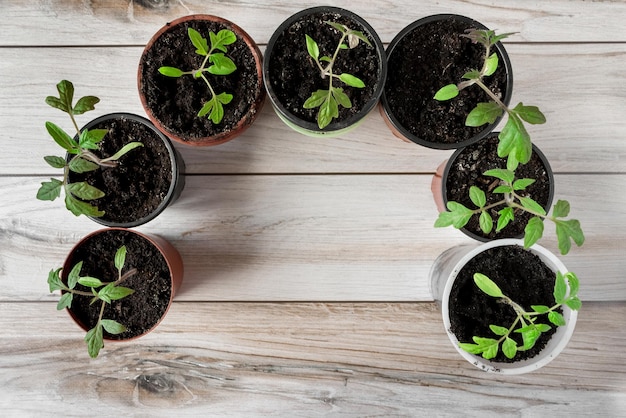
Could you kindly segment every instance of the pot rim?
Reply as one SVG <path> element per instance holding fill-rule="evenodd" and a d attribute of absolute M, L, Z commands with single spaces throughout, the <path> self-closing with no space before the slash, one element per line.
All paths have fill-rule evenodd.
<path fill-rule="evenodd" d="M 550 164 L 546 156 L 539 148 L 536 144 L 532 143 L 532 150 L 538 157 L 546 170 L 548 177 L 548 181 L 549 193 L 547 201 L 543 207 L 547 214 L 552 206 L 555 192 L 554 174 Z M 473 144 L 469 144 L 465 146 L 454 151 L 454 152 L 447 161 L 441 178 L 441 191 L 444 207 L 447 207 L 448 200 L 447 193 L 447 178 L 453 166 L 455 161 L 458 157 L 466 148 Z M 474 233 L 464 227 L 459 230 L 472 239 L 479 241 L 486 242 L 495 240 Z M 493 132 L 483 138 L 479 139 L 479 141 L 488 139 L 495 135 L 499 135 L 499 132 Z M 520 239 L 524 237 L 524 233 L 512 238 Z"/>
<path fill-rule="evenodd" d="M 175 141 L 182 144 L 193 147 L 212 146 L 222 144 L 235 138 L 249 128 L 259 115 L 265 101 L 266 93 L 263 83 L 262 65 L 263 59 L 262 54 L 257 44 L 249 34 L 238 25 L 227 19 L 212 14 L 191 14 L 173 20 L 167 23 L 158 30 L 147 43 L 140 57 L 137 74 L 137 85 L 141 104 L 147 116 L 156 128 Z M 259 82 L 258 91 L 248 111 L 237 123 L 232 129 L 220 132 L 214 135 L 191 141 L 185 140 L 185 136 L 174 132 L 168 127 L 162 124 L 149 107 L 144 93 L 141 87 L 142 83 L 142 70 L 145 56 L 156 40 L 166 32 L 187 21 L 207 21 L 219 23 L 236 33 L 241 40 L 247 45 L 253 56 L 256 64 L 256 75 Z"/>
<path fill-rule="evenodd" d="M 484 129 L 472 137 L 460 142 L 454 143 L 444 143 L 427 141 L 413 134 L 406 129 L 392 112 L 389 106 L 389 101 L 385 90 L 383 90 L 381 97 L 381 113 L 387 124 L 394 134 L 401 138 L 429 148 L 442 150 L 455 149 L 466 146 L 481 139 L 486 136 L 494 130 L 503 117 L 503 115 L 498 117 L 492 124 L 486 125 Z M 421 26 L 435 21 L 453 19 L 464 21 L 473 26 L 483 29 L 490 29 L 482 23 L 472 18 L 462 15 L 456 14 L 445 13 L 427 16 L 419 19 L 411 23 L 400 31 L 393 39 L 387 47 L 387 59 L 389 60 L 392 55 L 394 50 L 406 35 Z M 503 67 L 505 71 L 507 80 L 507 85 L 502 100 L 505 105 L 508 106 L 512 97 L 513 85 L 513 74 L 512 65 L 508 53 L 501 42 L 497 42 L 494 46 L 502 59 Z"/>
<path fill-rule="evenodd" d="M 539 354 L 529 359 L 521 360 L 512 363 L 496 362 L 484 359 L 480 356 L 469 353 L 458 346 L 459 342 L 450 329 L 449 310 L 449 295 L 458 274 L 466 263 L 478 254 L 495 247 L 516 245 L 523 247 L 523 240 L 509 238 L 491 241 L 470 249 L 454 266 L 446 281 L 441 300 L 442 306 L 442 315 L 444 328 L 452 344 L 461 356 L 476 367 L 485 371 L 505 375 L 516 375 L 531 372 L 544 366 L 550 362 L 564 350 L 573 334 L 577 318 L 578 312 L 565 305 L 562 306 L 566 325 L 558 327 L 556 331 Z M 537 256 L 553 271 L 564 273 L 568 272 L 566 267 L 552 252 L 541 246 L 536 244 L 527 249 Z"/>
<path fill-rule="evenodd" d="M 344 8 L 332 6 L 314 6 L 300 11 L 290 16 L 281 23 L 271 36 L 265 51 L 265 58 L 263 64 L 263 78 L 269 99 L 280 118 L 293 129 L 305 134 L 315 136 L 339 136 L 362 121 L 377 105 L 383 92 L 387 73 L 387 62 L 384 45 L 376 31 L 365 19 L 353 12 Z M 363 27 L 369 34 L 373 41 L 373 47 L 377 53 L 379 62 L 378 69 L 378 84 L 371 98 L 363 107 L 360 112 L 340 121 L 333 120 L 325 129 L 320 129 L 316 122 L 312 122 L 301 119 L 287 110 L 278 99 L 270 81 L 270 58 L 273 52 L 275 43 L 287 27 L 306 16 L 323 12 L 337 13 L 354 21 Z"/>
<path fill-rule="evenodd" d="M 145 234 L 132 229 L 119 227 L 112 227 L 94 231 L 85 236 L 74 245 L 66 257 L 61 273 L 61 277 L 64 282 L 68 281 L 66 276 L 71 271 L 70 260 L 77 249 L 88 240 L 98 235 L 105 234 L 112 231 L 121 231 L 130 233 L 140 237 L 151 243 L 161 254 L 165 260 L 169 270 L 171 291 L 169 300 L 163 314 L 156 323 L 155 323 L 143 333 L 129 338 L 121 339 L 113 339 L 105 336 L 104 340 L 113 342 L 120 341 L 130 341 L 141 337 L 151 332 L 160 324 L 167 314 L 170 308 L 176 294 L 179 290 L 183 280 L 184 270 L 182 259 L 177 249 L 165 239 L 159 236 L 151 234 Z M 76 316 L 69 306 L 66 311 L 75 323 L 86 332 L 89 330 Z"/>
<path fill-rule="evenodd" d="M 93 119 L 82 127 L 81 132 L 85 129 L 89 129 L 93 126 L 103 121 L 114 119 L 120 119 L 124 118 L 144 125 L 152 131 L 163 143 L 167 149 L 170 160 L 171 171 L 172 177 L 168 191 L 165 197 L 153 211 L 144 217 L 126 222 L 120 222 L 108 221 L 100 217 L 86 216 L 90 219 L 99 224 L 109 227 L 131 228 L 142 225 L 154 219 L 176 200 L 184 188 L 185 182 L 184 176 L 181 172 L 184 167 L 184 161 L 181 155 L 172 144 L 169 138 L 165 135 L 151 123 L 151 121 L 142 116 L 126 112 L 116 112 L 103 115 Z M 70 157 L 70 154 L 66 154 L 66 159 Z"/>

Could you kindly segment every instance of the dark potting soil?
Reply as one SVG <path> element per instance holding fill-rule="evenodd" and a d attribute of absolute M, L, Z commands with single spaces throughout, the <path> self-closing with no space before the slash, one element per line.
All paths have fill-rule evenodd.
<path fill-rule="evenodd" d="M 449 171 L 446 183 L 446 195 L 447 201 L 454 201 L 462 204 L 471 209 L 476 208 L 469 196 L 469 190 L 471 186 L 477 186 L 486 193 L 488 205 L 502 200 L 503 194 L 488 193 L 499 185 L 500 181 L 493 177 L 484 176 L 483 173 L 489 169 L 506 169 L 506 160 L 497 156 L 498 137 L 496 132 L 487 138 L 465 147 L 457 157 Z M 537 180 L 523 191 L 516 191 L 520 196 L 532 198 L 547 210 L 550 197 L 550 177 L 545 166 L 537 153 L 533 152 L 529 163 L 519 165 L 515 172 L 516 179 L 529 178 Z M 480 228 L 478 216 L 473 216 L 464 229 L 475 234 L 489 239 L 504 238 L 513 238 L 522 236 L 526 225 L 533 216 L 527 212 L 516 209 L 514 213 L 515 219 L 498 233 L 495 228 L 498 212 L 507 206 L 503 204 L 493 208 L 489 211 L 494 221 L 494 227 L 489 234 L 484 234 Z"/>
<path fill-rule="evenodd" d="M 516 317 L 514 310 L 507 304 L 485 294 L 477 287 L 473 280 L 474 273 L 478 272 L 484 274 L 497 284 L 502 292 L 524 308 L 530 310 L 530 305 L 543 305 L 552 306 L 554 302 L 553 292 L 556 275 L 535 255 L 519 246 L 514 245 L 491 248 L 481 253 L 465 265 L 459 273 L 451 289 L 449 307 L 451 330 L 460 342 L 473 343 L 472 336 L 497 338 L 489 328 L 490 324 L 508 327 L 512 324 Z M 553 329 L 541 335 L 533 348 L 527 351 L 520 351 L 512 360 L 503 355 L 501 350 L 492 361 L 503 362 L 511 362 L 534 357 L 539 354 L 556 331 L 556 327 L 550 324 L 546 315 L 541 315 L 536 322 L 550 325 Z M 513 332 L 509 336 L 518 342 L 518 346 L 523 346 L 521 334 Z"/>
<path fill-rule="evenodd" d="M 449 101 L 439 102 L 433 98 L 436 92 L 442 87 L 449 84 L 457 84 L 462 80 L 462 76 L 469 71 L 482 68 L 485 51 L 483 46 L 461 36 L 469 28 L 468 23 L 452 19 L 431 22 L 418 27 L 404 37 L 390 54 L 388 60 L 388 73 L 385 88 L 385 94 L 390 111 L 404 128 L 417 137 L 427 142 L 448 144 L 461 142 L 469 139 L 482 131 L 485 127 L 466 127 L 465 121 L 468 114 L 478 103 L 491 101 L 488 95 L 477 86 L 471 86 L 462 90 L 457 97 Z M 483 80 L 493 93 L 501 97 L 506 90 L 507 80 L 502 57 L 498 54 L 500 61 L 497 71 L 491 76 Z"/>
<path fill-rule="evenodd" d="M 333 67 L 335 74 L 348 73 L 360 78 L 365 84 L 365 88 L 356 88 L 347 86 L 338 80 L 333 79 L 333 86 L 342 88 L 352 102 L 352 108 L 339 107 L 339 117 L 333 120 L 327 129 L 361 111 L 373 97 L 378 88 L 379 83 L 383 82 L 379 71 L 380 63 L 372 36 L 363 26 L 347 17 L 337 13 L 321 12 L 304 16 L 292 24 L 277 38 L 269 60 L 269 82 L 279 102 L 284 106 L 285 110 L 298 118 L 309 122 L 316 123 L 319 108 L 304 109 L 303 105 L 313 92 L 322 89 L 327 91 L 330 79 L 321 77 L 319 68 L 307 51 L 305 35 L 308 35 L 317 42 L 321 56 L 332 56 L 341 37 L 341 33 L 324 22 L 330 21 L 345 25 L 351 29 L 363 32 L 370 39 L 371 47 L 361 41 L 356 48 L 340 50 Z"/>
<path fill-rule="evenodd" d="M 134 268 L 138 271 L 119 285 L 135 290 L 135 293 L 106 305 L 103 316 L 104 319 L 112 319 L 127 327 L 127 332 L 115 335 L 104 332 L 105 339 L 128 339 L 145 333 L 157 324 L 166 311 L 171 296 L 171 282 L 169 270 L 164 257 L 149 241 L 142 237 L 127 231 L 111 230 L 91 237 L 73 254 L 70 263 L 71 267 L 83 260 L 81 275 L 95 277 L 105 282 L 118 280 L 118 273 L 113 261 L 117 249 L 124 245 L 128 248 L 123 273 Z M 90 304 L 92 297 L 74 296 L 71 309 L 74 314 L 89 330 L 96 325 L 101 307 L 101 301 Z M 78 284 L 76 290 L 91 291 L 87 288 Z"/>
<path fill-rule="evenodd" d="M 111 156 L 128 143 L 136 141 L 143 143 L 143 147 L 135 148 L 120 158 L 115 168 L 101 168 L 91 172 L 79 174 L 71 173 L 70 182 L 84 181 L 103 191 L 106 195 L 99 199 L 89 202 L 106 212 L 100 219 L 107 221 L 119 223 L 131 222 L 149 215 L 160 205 L 167 195 L 172 181 L 172 162 L 167 148 L 160 137 L 150 128 L 135 120 L 123 117 L 102 121 L 90 129 L 107 129 L 108 133 L 100 143 L 100 149 L 92 152 L 102 159 Z"/>
<path fill-rule="evenodd" d="M 144 92 L 148 106 L 163 126 L 182 139 L 191 143 L 207 137 L 232 130 L 242 118 L 249 113 L 260 91 L 264 88 L 257 75 L 256 62 L 253 55 L 245 41 L 237 34 L 237 42 L 227 46 L 226 55 L 232 59 L 238 69 L 226 76 L 206 74 L 216 94 L 226 92 L 233 95 L 232 101 L 224 106 L 224 119 L 218 124 L 213 124 L 207 116 L 203 117 L 197 116 L 198 112 L 211 97 L 211 92 L 205 82 L 190 75 L 173 78 L 162 75 L 157 70 L 162 66 L 172 66 L 187 72 L 199 68 L 205 57 L 196 54 L 187 32 L 189 27 L 198 31 L 204 38 L 209 39 L 209 32 L 216 33 L 223 29 L 233 29 L 220 23 L 202 20 L 196 20 L 182 23 L 172 27 L 161 35 L 143 57 L 142 82 L 140 89 Z"/>

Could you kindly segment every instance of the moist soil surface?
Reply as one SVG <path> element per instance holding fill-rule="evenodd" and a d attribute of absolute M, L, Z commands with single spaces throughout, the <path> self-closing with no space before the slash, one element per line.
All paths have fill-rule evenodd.
<path fill-rule="evenodd" d="M 485 50 L 483 46 L 461 36 L 468 29 L 477 29 L 468 26 L 468 23 L 453 18 L 431 22 L 415 28 L 400 41 L 389 55 L 387 80 L 385 86 L 385 94 L 390 112 L 407 131 L 424 141 L 436 144 L 453 144 L 468 140 L 483 131 L 486 127 L 465 127 L 465 120 L 470 111 L 479 103 L 491 101 L 488 96 L 479 86 L 471 86 L 462 90 L 457 97 L 449 101 L 439 102 L 433 98 L 436 92 L 444 85 L 461 83 L 463 74 L 475 69 L 480 70 L 483 66 Z M 498 54 L 500 63 L 495 73 L 483 80 L 493 93 L 501 97 L 506 90 L 507 80 L 502 57 Z"/>
<path fill-rule="evenodd" d="M 317 123 L 318 108 L 310 109 L 303 109 L 304 102 L 317 90 L 329 90 L 329 78 L 321 78 L 321 72 L 313 59 L 308 55 L 305 35 L 309 35 L 319 46 L 320 56 L 333 56 L 341 36 L 339 31 L 324 22 L 330 21 L 345 25 L 351 29 L 363 32 L 371 42 L 371 47 L 361 41 L 356 48 L 339 50 L 334 66 L 334 74 L 349 73 L 361 79 L 366 84 L 364 88 L 349 87 L 337 79 L 333 79 L 333 87 L 342 87 L 352 102 L 352 108 L 339 107 L 339 117 L 334 119 L 325 129 L 332 130 L 344 125 L 340 121 L 345 121 L 360 112 L 374 96 L 380 82 L 380 63 L 372 35 L 360 24 L 341 14 L 328 12 L 322 12 L 304 16 L 287 27 L 277 38 L 269 58 L 269 81 L 278 101 L 283 106 L 285 111 L 300 119 L 313 123 Z"/>
<path fill-rule="evenodd" d="M 80 174 L 70 173 L 70 182 L 84 181 L 104 192 L 106 196 L 89 202 L 106 212 L 99 220 L 118 223 L 128 223 L 148 216 L 157 208 L 166 197 L 172 181 L 172 162 L 167 148 L 160 137 L 149 127 L 133 119 L 122 117 L 102 121 L 89 129 L 105 129 L 109 131 L 101 142 L 99 150 L 92 151 L 99 157 L 103 158 L 111 156 L 128 143 L 138 141 L 143 143 L 143 147 L 135 148 L 120 158 L 115 168 L 100 168 L 94 171 Z"/>
<path fill-rule="evenodd" d="M 127 231 L 111 230 L 91 237 L 73 253 L 70 263 L 71 267 L 83 260 L 81 275 L 95 277 L 105 282 L 118 280 L 118 272 L 114 264 L 114 254 L 124 244 L 127 248 L 126 260 L 122 273 L 135 268 L 138 272 L 125 280 L 119 285 L 135 290 L 133 294 L 106 305 L 103 318 L 115 320 L 128 328 L 124 333 L 112 335 L 104 331 L 105 338 L 120 340 L 142 335 L 156 325 L 166 312 L 171 294 L 171 282 L 169 270 L 164 257 L 147 239 Z M 90 330 L 96 325 L 101 307 L 101 301 L 90 304 L 92 297 L 74 296 L 71 309 L 76 318 Z M 77 283 L 76 290 L 89 291 L 91 290 Z"/>
<path fill-rule="evenodd" d="M 446 201 L 454 201 L 472 209 L 476 208 L 469 196 L 470 186 L 477 186 L 487 194 L 487 205 L 503 200 L 503 194 L 488 193 L 499 185 L 500 181 L 493 177 L 483 176 L 484 172 L 491 169 L 506 169 L 506 160 L 497 156 L 498 137 L 496 132 L 488 137 L 464 148 L 454 161 L 448 173 L 446 184 Z M 537 153 L 533 152 L 531 158 L 528 163 L 519 165 L 515 172 L 516 179 L 525 178 L 537 180 L 523 191 L 516 191 L 520 196 L 532 198 L 548 211 L 550 195 L 550 178 L 547 170 Z M 523 236 L 525 226 L 533 216 L 527 212 L 516 209 L 514 213 L 514 220 L 498 233 L 495 227 L 498 217 L 498 212 L 507 206 L 503 204 L 488 210 L 494 221 L 494 227 L 489 234 L 484 234 L 480 228 L 478 215 L 473 216 L 463 229 L 476 235 L 489 240 L 501 238 L 517 238 Z"/>
<path fill-rule="evenodd" d="M 531 310 L 530 305 L 554 305 L 553 291 L 556 275 L 535 255 L 519 246 L 513 245 L 491 248 L 481 253 L 465 265 L 459 273 L 451 289 L 449 307 L 451 326 L 450 330 L 454 333 L 460 342 L 473 343 L 472 336 L 497 338 L 489 328 L 491 324 L 508 328 L 514 322 L 516 315 L 511 306 L 485 294 L 477 287 L 473 280 L 474 273 L 478 272 L 484 274 L 497 284 L 502 292 L 525 309 Z M 512 361 L 503 355 L 501 349 L 498 354 L 492 361 L 503 362 L 511 362 L 534 357 L 539 353 L 557 330 L 552 324 L 552 330 L 542 334 L 532 349 L 518 352 Z M 509 336 L 516 340 L 519 346 L 523 346 L 521 334 L 513 332 Z M 550 324 L 547 315 L 541 315 L 536 323 Z"/>
<path fill-rule="evenodd" d="M 228 46 L 226 55 L 232 59 L 238 69 L 226 76 L 205 73 L 216 94 L 224 92 L 234 95 L 232 101 L 224 106 L 224 118 L 217 126 L 211 122 L 207 115 L 203 117 L 196 116 L 202 107 L 212 96 L 209 88 L 203 80 L 189 75 L 173 78 L 162 75 L 157 70 L 162 66 L 169 66 L 188 71 L 200 68 L 205 57 L 197 54 L 188 34 L 188 27 L 195 29 L 209 41 L 209 32 L 217 33 L 223 29 L 233 30 L 221 23 L 204 20 L 185 21 L 166 30 L 143 55 L 142 60 L 140 89 L 144 93 L 147 104 L 153 114 L 167 130 L 184 141 L 192 143 L 208 137 L 232 130 L 249 112 L 263 86 L 257 75 L 256 61 L 253 54 L 243 39 L 234 31 L 238 41 Z"/>

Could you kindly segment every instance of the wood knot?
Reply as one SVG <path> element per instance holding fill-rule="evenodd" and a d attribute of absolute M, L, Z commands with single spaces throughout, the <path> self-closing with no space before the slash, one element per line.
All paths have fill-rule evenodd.
<path fill-rule="evenodd" d="M 152 393 L 163 393 L 170 392 L 174 391 L 174 382 L 170 378 L 163 374 L 155 374 L 153 375 L 141 375 L 136 378 L 137 382 L 140 388 L 144 389 Z"/>

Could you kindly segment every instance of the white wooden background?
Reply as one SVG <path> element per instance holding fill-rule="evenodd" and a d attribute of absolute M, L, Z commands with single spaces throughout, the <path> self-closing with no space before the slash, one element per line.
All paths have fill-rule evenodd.
<path fill-rule="evenodd" d="M 72 217 L 59 202 L 39 202 L 34 197 L 41 181 L 56 174 L 41 158 L 58 152 L 43 125 L 49 119 L 69 128 L 63 114 L 43 104 L 61 78 L 74 81 L 77 95 L 98 95 L 102 103 L 78 122 L 117 110 L 143 114 L 136 88 L 136 67 L 145 42 L 166 22 L 193 12 L 220 15 L 242 26 L 263 48 L 274 30 L 286 17 L 313 4 L 304 1 L 96 0 L 0 0 L 0 131 L 3 135 L 0 172 L 0 414 L 6 416 L 45 415 L 181 415 L 314 416 L 334 414 L 357 416 L 454 416 L 466 413 L 505 416 L 622 415 L 626 409 L 626 214 L 626 58 L 625 3 L 576 1 L 426 1 L 400 0 L 321 3 L 347 7 L 369 21 L 386 44 L 411 21 L 435 13 L 463 13 L 497 30 L 519 32 L 505 43 L 514 67 L 514 101 L 541 106 L 549 122 L 531 128 L 534 141 L 545 153 L 556 173 L 556 198 L 569 199 L 588 241 L 561 259 L 581 277 L 584 303 L 573 339 L 563 354 L 544 369 L 522 377 L 497 377 L 480 372 L 461 359 L 449 343 L 428 287 L 428 272 L 437 255 L 451 246 L 472 242 L 458 231 L 431 228 L 437 215 L 429 188 L 434 169 L 452 152 L 430 150 L 395 139 L 376 111 L 355 131 L 340 139 L 313 139 L 295 134 L 283 125 L 267 104 L 256 123 L 241 137 L 217 147 L 200 149 L 178 146 L 187 164 L 187 186 L 178 202 L 140 231 L 165 236 L 182 252 L 186 270 L 183 287 L 164 322 L 151 334 L 131 343 L 108 343 L 98 359 L 89 360 L 81 333 L 65 313 L 54 310 L 57 296 L 47 293 L 47 271 L 60 265 L 75 241 L 100 226 L 86 219 Z M 541 243 L 556 252 L 556 240 L 547 238 Z"/>

